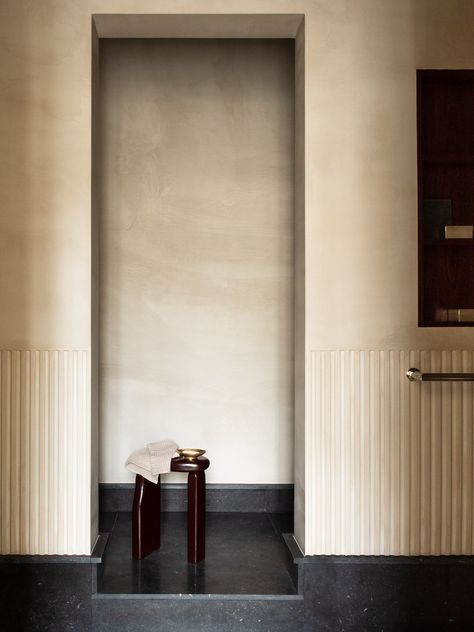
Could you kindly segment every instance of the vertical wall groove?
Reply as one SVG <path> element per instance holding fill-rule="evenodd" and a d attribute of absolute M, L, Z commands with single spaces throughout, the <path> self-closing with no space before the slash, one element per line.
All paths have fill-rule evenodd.
<path fill-rule="evenodd" d="M 310 442 L 312 487 L 316 490 L 313 498 L 314 534 L 312 554 L 399 555 L 457 555 L 474 553 L 474 508 L 473 383 L 409 383 L 404 374 L 411 365 L 427 372 L 472 372 L 474 365 L 474 351 L 348 351 L 313 351 L 310 364 L 312 398 Z"/>
<path fill-rule="evenodd" d="M 1 458 L 0 554 L 84 554 L 90 552 L 89 496 L 90 492 L 89 470 L 88 387 L 88 355 L 86 351 L 0 351 L 0 454 Z"/>

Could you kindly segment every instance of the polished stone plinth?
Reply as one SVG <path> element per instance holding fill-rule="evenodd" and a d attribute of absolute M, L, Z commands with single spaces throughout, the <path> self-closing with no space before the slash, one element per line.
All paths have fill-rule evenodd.
<path fill-rule="evenodd" d="M 166 594 L 287 595 L 296 594 L 295 586 L 288 570 L 287 557 L 288 553 L 279 531 L 280 527 L 291 531 L 291 525 L 283 515 L 273 517 L 268 514 L 209 514 L 207 518 L 206 559 L 197 566 L 189 565 L 187 561 L 187 542 L 186 515 L 182 513 L 162 513 L 162 539 L 161 548 L 142 560 L 133 560 L 131 549 L 132 522 L 130 513 L 119 513 L 114 521 L 98 587 L 98 593 L 119 594 Z"/>

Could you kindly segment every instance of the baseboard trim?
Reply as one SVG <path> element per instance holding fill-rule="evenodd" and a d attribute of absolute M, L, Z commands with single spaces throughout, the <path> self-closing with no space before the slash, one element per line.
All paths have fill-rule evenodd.
<path fill-rule="evenodd" d="M 289 513 L 293 511 L 294 484 L 207 484 L 206 489 L 206 510 L 210 512 L 240 512 Z M 99 506 L 101 512 L 131 511 L 133 502 L 134 484 L 124 483 L 100 483 L 99 488 Z M 187 508 L 187 484 L 168 483 L 170 484 L 162 484 L 162 511 L 169 511 L 184 512 Z"/>

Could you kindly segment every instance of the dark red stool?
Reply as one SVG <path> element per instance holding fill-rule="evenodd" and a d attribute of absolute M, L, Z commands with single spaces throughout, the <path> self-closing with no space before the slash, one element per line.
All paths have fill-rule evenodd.
<path fill-rule="evenodd" d="M 201 456 L 192 460 L 182 457 L 176 457 L 171 460 L 171 472 L 188 472 L 188 514 L 187 518 L 188 534 L 188 563 L 197 564 L 205 558 L 205 470 L 209 467 L 210 463 L 206 457 Z M 136 478 L 132 520 L 132 554 L 134 559 L 142 559 L 160 547 L 160 522 L 161 481 L 159 477 L 157 485 L 137 474 Z"/>

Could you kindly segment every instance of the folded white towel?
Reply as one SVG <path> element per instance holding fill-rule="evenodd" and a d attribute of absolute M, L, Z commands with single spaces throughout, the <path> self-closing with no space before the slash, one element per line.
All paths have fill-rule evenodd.
<path fill-rule="evenodd" d="M 167 454 L 171 451 L 175 453 L 179 446 L 173 441 L 169 440 L 164 440 L 147 444 L 147 448 L 153 455 L 158 454 L 163 454 L 163 453 Z"/>
<path fill-rule="evenodd" d="M 131 471 L 142 476 L 157 485 L 160 474 L 171 472 L 171 460 L 176 453 L 178 446 L 175 442 L 169 440 L 165 440 L 148 444 L 147 447 L 132 452 L 128 458 L 125 467 Z"/>

